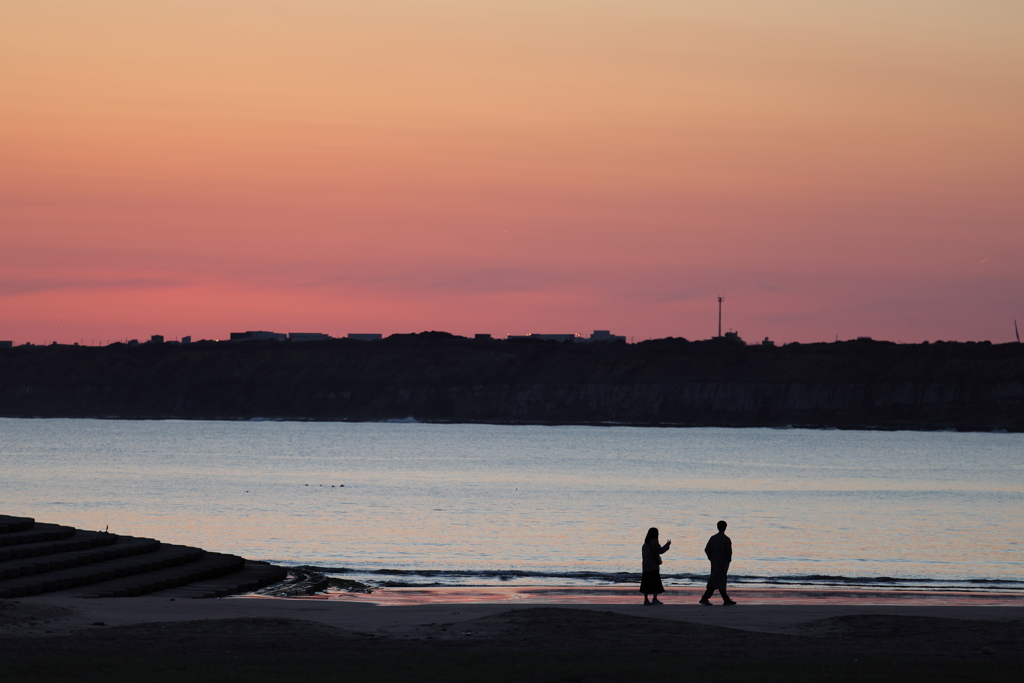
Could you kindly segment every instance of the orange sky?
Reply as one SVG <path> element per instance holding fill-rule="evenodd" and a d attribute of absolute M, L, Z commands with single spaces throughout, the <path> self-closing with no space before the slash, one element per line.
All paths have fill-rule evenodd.
<path fill-rule="evenodd" d="M 337 0 L 151 2 L 6 0 L 0 11 L 0 339 L 39 343 L 184 336 L 219 339 L 239 330 L 395 333 L 439 329 L 461 334 L 612 331 L 639 339 L 668 336 L 707 338 L 716 332 L 716 295 L 725 295 L 725 324 L 749 340 L 820 341 L 864 335 L 907 342 L 940 339 L 1010 341 L 1014 318 L 1024 319 L 1024 4 L 1006 1 L 946 2 L 787 0 L 721 3 L 579 0 L 341 2 Z"/>

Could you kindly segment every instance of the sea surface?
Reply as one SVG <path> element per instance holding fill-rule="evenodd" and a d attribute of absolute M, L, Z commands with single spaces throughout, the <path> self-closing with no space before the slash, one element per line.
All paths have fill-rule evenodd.
<path fill-rule="evenodd" d="M 668 585 L 691 586 L 707 580 L 703 547 L 719 519 L 727 519 L 734 548 L 732 582 L 762 585 L 1024 591 L 1024 434 L 747 429 L 460 425 L 369 423 L 0 419 L 0 513 L 127 535 L 142 536 L 296 566 L 304 565 L 380 586 L 603 585 L 639 582 L 641 546 L 648 526 L 660 527 L 662 540 L 673 540 L 661 571 Z"/>

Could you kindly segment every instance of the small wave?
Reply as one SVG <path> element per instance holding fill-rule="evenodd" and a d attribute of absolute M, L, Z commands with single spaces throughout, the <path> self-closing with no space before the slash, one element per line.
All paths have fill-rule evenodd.
<path fill-rule="evenodd" d="M 339 567 L 328 567 L 305 565 L 301 569 L 329 574 L 357 573 L 363 575 L 396 576 L 413 576 L 433 578 L 480 578 L 505 580 L 530 578 L 545 579 L 566 579 L 586 581 L 595 581 L 619 583 L 636 582 L 640 580 L 640 573 L 625 572 L 619 573 L 579 571 L 575 572 L 550 572 L 519 570 L 416 570 L 383 568 L 367 570 Z"/>
<path fill-rule="evenodd" d="M 876 577 L 808 574 L 810 575 L 785 575 L 771 576 L 745 575 L 730 575 L 730 580 L 741 582 L 801 584 L 819 584 L 882 585 L 890 585 L 894 586 L 909 585 L 918 586 L 960 584 L 971 584 L 1013 586 L 1024 588 L 1024 580 L 1014 579 L 976 578 L 960 578 L 952 579 L 921 577 L 892 577 L 884 576 Z"/>
<path fill-rule="evenodd" d="M 334 575 L 358 575 L 360 580 L 369 581 L 383 587 L 433 587 L 501 584 L 511 582 L 522 584 L 606 585 L 637 584 L 641 578 L 641 572 L 555 571 L 505 570 L 450 570 L 381 568 L 377 569 L 362 569 L 306 565 L 300 569 Z M 745 574 L 730 574 L 731 583 L 755 586 L 839 588 L 893 588 L 927 590 L 969 590 L 1024 591 L 1024 579 L 974 577 L 952 578 L 871 576 L 851 576 L 820 574 L 792 574 L 768 576 Z M 702 585 L 707 579 L 707 573 L 662 573 L 662 580 L 668 583 Z"/>

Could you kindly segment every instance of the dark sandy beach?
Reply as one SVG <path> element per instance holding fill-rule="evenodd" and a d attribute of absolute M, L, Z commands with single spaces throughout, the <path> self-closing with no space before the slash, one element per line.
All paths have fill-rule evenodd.
<path fill-rule="evenodd" d="M 1018 606 L 879 604 L 856 603 L 743 605 L 733 608 L 678 604 L 652 609 L 632 604 L 513 605 L 497 603 L 436 603 L 390 607 L 348 600 L 247 598 L 172 601 L 157 594 L 140 598 L 88 600 L 45 596 L 0 602 L 0 656 L 10 680 L 746 680 L 1020 680 L 1024 672 L 1024 608 Z"/>

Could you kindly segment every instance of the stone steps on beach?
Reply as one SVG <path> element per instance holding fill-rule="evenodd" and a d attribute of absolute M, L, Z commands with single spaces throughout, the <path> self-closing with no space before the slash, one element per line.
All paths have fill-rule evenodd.
<path fill-rule="evenodd" d="M 216 597 L 253 590 L 283 580 L 287 570 L 266 563 L 252 562 L 234 555 L 208 552 L 193 547 L 161 543 L 157 540 L 78 530 L 57 525 L 37 524 L 32 519 L 0 516 L 0 598 L 14 598 L 54 591 L 66 591 L 78 597 L 129 597 L 170 589 L 191 597 Z"/>
<path fill-rule="evenodd" d="M 21 544 L 4 547 L 0 547 L 0 563 L 5 563 L 10 561 L 62 553 L 66 553 L 94 548 L 113 544 L 118 542 L 119 537 L 115 534 L 83 531 L 78 530 L 74 536 L 60 540 L 51 542 Z"/>
<path fill-rule="evenodd" d="M 119 558 L 113 557 L 79 566 L 64 568 L 35 575 L 31 574 L 12 579 L 0 580 L 0 596 L 7 592 L 7 597 L 17 597 L 73 588 L 116 579 L 137 574 L 144 574 L 171 566 L 197 561 L 203 554 L 202 549 L 162 544 L 152 539 L 130 539 L 137 542 L 132 549 L 143 551 Z"/>
<path fill-rule="evenodd" d="M 114 580 L 108 581 L 71 592 L 80 597 L 132 597 L 170 588 L 239 571 L 245 565 L 245 560 L 237 556 L 203 551 L 198 549 L 190 548 L 187 550 L 198 551 L 201 555 L 175 565 L 168 565 Z M 174 546 L 179 549 L 185 546 Z"/>
<path fill-rule="evenodd" d="M 41 555 L 34 557 L 0 563 L 0 581 L 13 578 L 35 576 L 56 571 L 81 567 L 88 565 L 107 563 L 104 566 L 114 566 L 110 561 L 137 555 L 153 553 L 160 549 L 161 543 L 153 539 L 126 537 L 115 537 L 115 543 L 105 546 L 60 553 Z"/>
<path fill-rule="evenodd" d="M 0 534 L 6 534 L 29 529 L 34 525 L 34 518 L 16 517 L 4 515 L 0 515 Z"/>
<path fill-rule="evenodd" d="M 42 543 L 69 538 L 75 535 L 76 528 L 50 524 L 34 524 L 30 528 L 6 533 L 0 533 L 0 547 L 16 545 Z"/>
<path fill-rule="evenodd" d="M 195 582 L 187 585 L 167 590 L 162 594 L 171 597 L 204 598 L 223 597 L 233 594 L 251 592 L 270 585 L 281 582 L 287 578 L 288 572 L 285 568 L 265 562 L 247 560 L 244 567 L 241 571 L 212 579 Z"/>
<path fill-rule="evenodd" d="M 250 562 L 236 556 L 217 553 L 206 553 L 202 560 L 178 567 L 148 573 L 120 580 L 96 585 L 71 593 L 83 598 L 130 597 L 160 591 L 162 596 L 173 598 L 212 598 L 253 591 L 284 579 L 288 573 L 285 569 L 264 563 L 257 563 L 250 567 Z"/>

